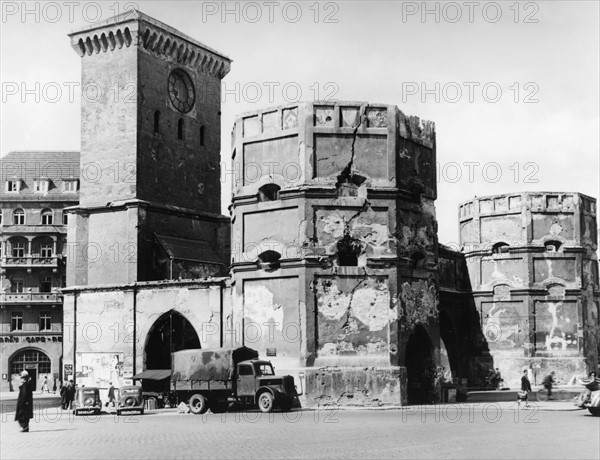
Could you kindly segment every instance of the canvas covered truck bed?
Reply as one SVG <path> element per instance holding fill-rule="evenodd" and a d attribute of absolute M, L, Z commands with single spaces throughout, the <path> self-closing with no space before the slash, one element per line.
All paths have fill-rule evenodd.
<path fill-rule="evenodd" d="M 172 367 L 171 390 L 232 390 L 232 378 L 235 372 L 235 368 L 240 361 L 258 358 L 258 352 L 246 347 L 238 348 L 197 349 L 189 350 L 183 350 L 172 353 Z"/>

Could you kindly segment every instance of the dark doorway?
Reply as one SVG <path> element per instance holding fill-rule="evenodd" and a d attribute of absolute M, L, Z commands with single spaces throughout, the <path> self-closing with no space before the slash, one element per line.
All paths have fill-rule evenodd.
<path fill-rule="evenodd" d="M 439 316 L 440 332 L 440 336 L 447 353 L 448 363 L 450 367 L 450 370 L 453 376 L 460 376 L 460 364 L 459 341 L 458 336 L 449 315 L 445 312 L 441 312 Z"/>
<path fill-rule="evenodd" d="M 433 371 L 435 370 L 433 358 L 433 348 L 426 331 L 422 326 L 416 326 L 408 341 L 406 349 L 405 362 L 407 373 L 407 396 L 409 405 L 422 404 L 428 404 L 432 402 L 433 398 L 433 380 L 434 376 Z"/>
<path fill-rule="evenodd" d="M 188 320 L 180 314 L 172 310 L 159 317 L 150 330 L 147 339 L 145 347 L 145 369 L 171 369 L 171 352 L 187 349 L 197 349 L 201 348 L 198 336 L 194 328 Z"/>

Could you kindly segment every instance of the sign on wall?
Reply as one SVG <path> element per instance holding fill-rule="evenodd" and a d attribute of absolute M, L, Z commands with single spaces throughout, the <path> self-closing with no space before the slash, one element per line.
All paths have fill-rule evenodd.
<path fill-rule="evenodd" d="M 115 387 L 119 387 L 125 384 L 123 368 L 123 353 L 99 353 L 87 352 L 85 353 L 76 353 L 76 379 L 79 386 L 83 385 L 93 387 L 107 388 L 111 381 Z"/>

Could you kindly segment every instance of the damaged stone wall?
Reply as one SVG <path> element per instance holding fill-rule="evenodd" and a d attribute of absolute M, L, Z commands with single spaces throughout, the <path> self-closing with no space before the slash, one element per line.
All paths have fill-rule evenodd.
<path fill-rule="evenodd" d="M 229 263 L 229 231 L 227 219 L 219 215 L 221 206 L 220 155 L 220 83 L 231 67 L 229 59 L 178 31 L 136 10 L 132 15 L 121 15 L 70 34 L 72 47 L 82 59 L 82 85 L 93 84 L 101 97 L 93 100 L 82 96 L 82 130 L 80 203 L 74 225 L 69 225 L 68 238 L 76 249 L 68 259 L 69 285 L 92 285 L 165 279 L 165 275 L 153 258 L 153 232 L 175 237 L 199 239 L 198 233 L 212 233 L 204 241 L 223 249 L 224 266 Z M 174 96 L 185 89 L 187 93 L 185 104 Z M 182 274 L 196 275 L 202 272 L 181 268 Z M 197 231 L 199 221 L 206 225 L 208 232 Z M 85 252 L 90 246 L 99 254 L 98 258 Z M 127 90 L 112 98 L 117 87 Z"/>
<path fill-rule="evenodd" d="M 235 315 L 249 321 L 273 319 L 282 311 L 271 306 L 300 310 L 295 314 L 301 326 L 302 341 L 289 348 L 286 356 L 280 353 L 281 345 L 270 347 L 274 364 L 299 378 L 305 376 L 306 404 L 322 404 L 323 398 L 341 404 L 377 404 L 382 401 L 405 401 L 406 374 L 399 344 L 408 342 L 414 325 L 424 323 L 432 337 L 431 356 L 439 357 L 439 340 L 435 338 L 437 315 L 437 227 L 434 204 L 436 193 L 434 124 L 403 115 L 395 106 L 357 102 L 320 103 L 316 102 L 270 108 L 241 115 L 234 126 L 232 152 L 235 177 L 233 187 L 233 241 L 242 243 L 234 251 L 233 275 L 236 292 Z M 284 291 L 287 299 L 273 300 Z M 411 326 L 400 330 L 400 323 Z"/>
<path fill-rule="evenodd" d="M 597 368 L 598 344 L 597 300 L 599 295 L 596 252 L 597 246 L 595 227 L 595 199 L 576 193 L 537 193 L 531 192 L 478 198 L 459 207 L 460 233 L 476 303 L 479 312 L 485 345 L 491 354 L 472 355 L 474 364 L 472 375 L 484 375 L 476 367 L 498 366 L 509 384 L 517 385 L 522 366 L 531 367 L 536 377 L 555 369 L 560 381 L 568 381 L 574 373 L 583 374 Z"/>

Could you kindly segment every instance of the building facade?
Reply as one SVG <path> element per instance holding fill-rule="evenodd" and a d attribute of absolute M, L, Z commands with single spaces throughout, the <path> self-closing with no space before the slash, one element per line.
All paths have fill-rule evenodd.
<path fill-rule="evenodd" d="M 600 328 L 598 315 L 600 295 L 598 279 L 596 199 L 579 193 L 549 192 L 526 192 L 480 197 L 459 205 L 460 239 L 470 280 L 473 302 L 481 320 L 479 325 L 489 351 L 489 358 L 475 359 L 471 371 L 482 373 L 491 363 L 516 384 L 522 368 L 531 368 L 533 380 L 539 383 L 551 370 L 555 371 L 559 381 L 566 382 L 574 375 L 581 375 L 595 368 L 598 360 Z"/>
<path fill-rule="evenodd" d="M 597 367 L 598 287 L 595 200 L 579 194 L 518 194 L 490 199 L 493 207 L 474 212 L 482 198 L 461 206 L 460 224 L 465 250 L 460 252 L 438 245 L 436 215 L 436 141 L 434 124 L 403 114 L 396 106 L 353 101 L 301 103 L 255 111 L 239 116 L 232 130 L 234 175 L 231 217 L 219 216 L 219 97 L 197 98 L 203 85 L 215 85 L 230 70 L 228 58 L 162 23 L 136 11 L 70 34 L 72 46 L 82 58 L 83 79 L 106 86 L 136 81 L 134 102 L 127 105 L 108 100 L 93 104 L 83 101 L 81 202 L 69 220 L 68 237 L 78 250 L 68 261 L 68 287 L 64 289 L 64 377 L 73 375 L 82 384 L 106 387 L 111 380 L 122 384 L 144 369 L 169 369 L 172 350 L 247 345 L 274 363 L 278 372 L 293 374 L 303 394 L 300 402 L 308 407 L 328 403 L 359 405 L 423 403 L 436 400 L 434 382 L 441 373 L 462 387 L 480 386 L 491 366 L 521 376 L 521 366 L 542 371 L 559 365 L 561 375 L 586 372 Z M 556 197 L 561 206 L 534 210 L 534 196 Z M 128 180 L 115 180 L 114 171 L 128 164 Z M 531 344 L 550 343 L 542 351 Z"/>
<path fill-rule="evenodd" d="M 33 152 L 11 152 L 1 158 L 0 221 L 1 236 L 0 249 L 0 359 L 2 370 L 1 391 L 8 391 L 20 385 L 18 374 L 25 369 L 33 376 L 34 385 L 39 387 L 45 376 L 54 384 L 54 379 L 60 379 L 62 352 L 62 296 L 59 289 L 66 285 L 66 265 L 69 249 L 66 243 L 67 214 L 64 209 L 78 204 L 79 196 L 79 152 L 49 152 L 37 151 Z"/>

